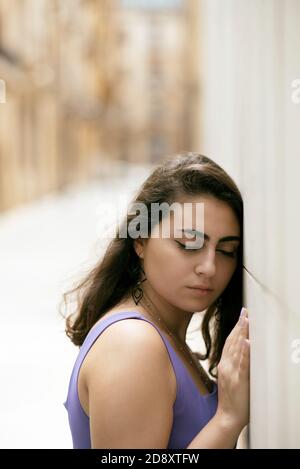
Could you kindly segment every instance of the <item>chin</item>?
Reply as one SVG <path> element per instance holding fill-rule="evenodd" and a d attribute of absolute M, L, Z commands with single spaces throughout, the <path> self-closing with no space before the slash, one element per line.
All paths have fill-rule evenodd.
<path fill-rule="evenodd" d="M 203 302 L 196 301 L 190 300 L 192 301 L 187 301 L 183 304 L 180 304 L 178 307 L 183 311 L 193 314 L 196 312 L 200 312 L 206 309 L 211 305 Z"/>
<path fill-rule="evenodd" d="M 190 299 L 190 301 L 188 302 L 190 306 L 189 309 L 191 309 L 196 312 L 205 310 L 210 307 L 213 303 L 214 302 L 210 302 L 197 299 Z"/>

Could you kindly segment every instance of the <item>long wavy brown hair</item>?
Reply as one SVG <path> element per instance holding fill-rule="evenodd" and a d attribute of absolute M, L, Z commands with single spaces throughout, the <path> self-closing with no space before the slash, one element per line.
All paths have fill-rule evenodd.
<path fill-rule="evenodd" d="M 206 348 L 206 352 L 200 358 L 209 360 L 209 371 L 215 378 L 225 340 L 237 321 L 242 307 L 243 281 L 243 203 L 241 194 L 233 180 L 222 168 L 209 158 L 200 154 L 188 152 L 165 158 L 146 180 L 131 203 L 139 202 L 146 205 L 149 213 L 148 222 L 149 229 L 153 229 L 153 222 L 150 208 L 152 203 L 160 204 L 164 202 L 171 204 L 184 195 L 211 195 L 225 202 L 232 208 L 240 224 L 241 240 L 237 255 L 237 266 L 228 285 L 221 295 L 221 300 L 209 306 L 206 311 L 202 323 L 202 333 Z M 79 284 L 63 295 L 63 302 L 67 305 L 69 295 L 76 295 L 77 310 L 66 317 L 66 334 L 76 346 L 81 346 L 85 338 L 92 327 L 105 313 L 130 296 L 132 289 L 139 279 L 140 271 L 140 260 L 136 253 L 133 245 L 134 241 L 130 236 L 124 237 L 119 237 L 120 229 L 110 242 L 103 257 L 98 263 Z M 127 213 L 124 217 L 120 228 L 127 233 L 128 226 L 137 215 Z"/>

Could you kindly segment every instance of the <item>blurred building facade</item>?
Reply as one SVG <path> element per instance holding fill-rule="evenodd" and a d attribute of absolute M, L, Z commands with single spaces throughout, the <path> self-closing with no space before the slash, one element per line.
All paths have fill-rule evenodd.
<path fill-rule="evenodd" d="M 185 146 L 184 108 L 186 96 L 185 79 L 185 44 L 186 24 L 183 12 L 183 3 L 175 2 L 175 8 L 162 8 L 163 1 L 156 7 L 148 8 L 149 2 L 136 1 L 132 2 L 124 1 L 118 11 L 116 19 L 122 39 L 121 49 L 119 53 L 120 66 L 122 78 L 119 82 L 118 96 L 119 110 L 119 118 L 114 120 L 117 132 L 120 139 L 120 148 L 115 147 L 114 153 L 122 152 L 124 158 L 133 161 L 144 160 L 154 162 L 158 160 L 165 154 L 169 154 Z"/>
<path fill-rule="evenodd" d="M 101 134 L 99 130 L 106 103 L 109 62 L 106 58 L 107 46 L 111 40 L 113 24 L 110 14 L 114 0 L 93 1 L 75 0 L 41 0 L 37 2 L 33 0 L 0 0 L 0 77 L 6 82 L 6 102 L 0 107 L 0 210 L 5 210 L 24 202 L 37 198 L 47 192 L 60 189 L 70 182 L 86 180 L 97 168 Z"/>
<path fill-rule="evenodd" d="M 193 136 L 192 128 L 197 78 L 196 62 L 191 58 L 196 42 L 195 15 L 195 0 L 126 1 L 122 0 L 23 0 L 0 0 L 0 77 L 6 84 L 6 103 L 0 105 L 0 207 L 2 211 L 37 198 L 48 192 L 61 189 L 68 184 L 85 181 L 110 168 L 113 162 L 121 159 L 131 162 L 155 162 L 165 155 L 191 148 Z"/>

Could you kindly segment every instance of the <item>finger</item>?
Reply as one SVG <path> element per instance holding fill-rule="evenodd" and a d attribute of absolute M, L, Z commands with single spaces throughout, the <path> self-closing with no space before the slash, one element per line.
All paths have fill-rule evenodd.
<path fill-rule="evenodd" d="M 223 348 L 223 353 L 225 354 L 230 353 L 230 351 L 236 342 L 237 339 L 239 335 L 239 328 L 236 324 L 235 326 L 227 337 Z"/>
<path fill-rule="evenodd" d="M 247 338 L 248 336 L 248 319 L 246 315 L 245 314 L 241 314 L 239 319 L 235 327 L 234 326 L 235 333 L 233 334 L 231 339 L 229 343 L 229 347 L 228 348 L 232 354 L 236 346 L 240 336 Z"/>
<path fill-rule="evenodd" d="M 250 375 L 250 342 L 248 339 L 244 339 L 241 353 L 240 362 L 240 366 L 239 364 L 240 371 Z"/>
<path fill-rule="evenodd" d="M 246 316 L 248 313 L 245 307 L 243 307 L 240 314 L 239 319 L 231 331 L 227 338 L 228 343 L 229 342 L 238 336 L 239 332 L 239 327 L 241 326 L 242 322 L 242 318 Z"/>
<path fill-rule="evenodd" d="M 246 362 L 245 360 L 245 356 L 243 355 L 247 354 L 247 349 L 249 341 L 249 340 L 244 337 L 242 336 L 244 335 L 240 335 L 235 345 L 231 350 L 232 361 L 234 369 L 239 369 L 241 365 L 244 366 Z"/>
<path fill-rule="evenodd" d="M 245 316 L 241 322 L 240 329 L 240 334 L 238 334 L 244 338 L 248 338 L 249 336 L 249 321 L 247 317 Z"/>
<path fill-rule="evenodd" d="M 232 361 L 232 362 L 234 369 L 238 369 L 240 362 L 243 349 L 243 342 L 244 340 L 242 336 L 239 336 L 237 340 L 234 345 L 235 346 L 232 346 L 230 350 L 230 354 Z"/>
<path fill-rule="evenodd" d="M 246 316 L 248 316 L 248 312 L 246 308 L 244 307 L 243 307 L 238 321 L 232 330 L 229 335 L 228 335 L 223 348 L 222 354 L 227 355 L 227 354 L 231 355 L 232 353 L 232 348 L 236 346 L 234 345 L 236 344 L 241 332 L 241 328 L 244 324 L 242 318 Z"/>

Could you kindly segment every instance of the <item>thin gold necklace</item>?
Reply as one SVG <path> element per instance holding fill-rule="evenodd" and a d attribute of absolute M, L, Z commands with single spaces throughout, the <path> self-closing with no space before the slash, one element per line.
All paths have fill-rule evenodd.
<path fill-rule="evenodd" d="M 200 374 L 201 378 L 210 393 L 212 389 L 212 382 L 197 359 L 194 356 L 190 348 L 186 342 L 182 343 L 175 334 L 170 331 L 165 322 L 161 317 L 153 303 L 143 290 L 143 295 L 141 301 L 151 310 L 156 312 L 154 317 L 148 309 L 148 311 L 151 317 L 157 321 L 161 324 L 170 337 L 174 340 L 177 346 L 181 352 L 185 353 L 185 355 L 189 357 L 188 360 L 191 365 L 196 366 L 197 370 Z"/>

